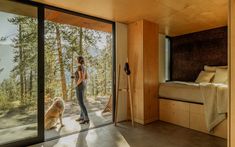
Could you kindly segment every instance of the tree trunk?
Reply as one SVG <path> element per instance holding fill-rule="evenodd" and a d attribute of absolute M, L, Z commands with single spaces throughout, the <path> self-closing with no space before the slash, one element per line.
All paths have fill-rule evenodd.
<path fill-rule="evenodd" d="M 79 48 L 80 46 L 79 51 L 79 55 L 82 56 L 83 54 L 83 48 L 82 44 L 83 38 L 83 31 L 82 27 L 80 27 L 79 32 L 79 37 L 80 35 L 79 40 Z"/>
<path fill-rule="evenodd" d="M 28 97 L 27 96 L 27 79 L 26 75 L 27 77 L 26 72 L 24 72 L 23 76 L 24 74 L 24 98 Z"/>
<path fill-rule="evenodd" d="M 22 67 L 23 69 L 22 63 L 23 65 L 22 59 L 23 61 L 23 49 L 21 44 L 22 40 L 22 33 L 21 35 L 22 31 L 22 27 L 20 23 L 19 25 L 19 65 L 20 71 L 19 69 L 20 75 L 20 87 L 21 91 L 20 89 L 21 102 L 25 101 L 24 100 L 24 84 L 23 79 L 24 81 L 23 76 L 23 71 Z"/>
<path fill-rule="evenodd" d="M 99 92 L 97 82 L 98 84 L 97 80 L 98 78 L 96 73 L 95 78 L 95 95 L 97 98 L 98 92 Z"/>
<path fill-rule="evenodd" d="M 74 86 L 74 79 L 71 79 L 70 92 L 70 99 L 72 99 L 74 95 L 74 90 L 73 92 Z M 71 65 L 70 70 L 71 68 L 70 72 L 71 70 L 71 75 L 75 74 L 74 73 L 73 65 L 74 67 L 73 63 L 74 65 L 74 52 L 72 49 L 72 53 L 71 57 L 72 55 L 71 59 L 72 57 Z"/>
<path fill-rule="evenodd" d="M 57 43 L 58 57 L 60 69 L 61 82 L 62 90 L 63 99 L 67 100 L 67 94 L 66 81 L 64 67 L 63 61 L 62 50 L 61 39 L 59 27 L 56 24 L 56 41 Z"/>
<path fill-rule="evenodd" d="M 96 95 L 95 94 L 95 79 L 93 75 L 92 76 L 92 96 Z"/>
<path fill-rule="evenodd" d="M 31 67 L 30 72 L 29 85 L 29 95 L 31 99 L 32 97 L 33 83 L 33 74 L 32 69 Z"/>
<path fill-rule="evenodd" d="M 104 93 L 106 96 L 107 92 L 107 70 L 106 65 L 107 67 L 107 62 L 105 62 L 105 67 L 104 71 L 105 75 L 104 77 L 105 79 L 104 80 L 105 82 L 104 87 L 105 85 Z"/>

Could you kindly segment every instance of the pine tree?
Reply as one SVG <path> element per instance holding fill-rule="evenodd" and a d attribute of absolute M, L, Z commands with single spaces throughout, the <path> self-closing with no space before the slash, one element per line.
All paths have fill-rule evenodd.
<path fill-rule="evenodd" d="M 19 83 L 19 85 L 21 101 L 24 105 L 25 104 L 30 101 L 26 99 L 29 97 L 31 99 L 32 97 L 36 97 L 36 93 L 32 96 L 33 86 L 36 82 L 37 76 L 36 78 L 37 70 L 37 57 L 36 59 L 37 53 L 37 20 L 34 18 L 19 16 L 17 16 L 7 20 L 9 21 L 9 22 L 17 26 L 18 26 L 18 33 L 12 40 L 13 44 L 11 45 L 15 48 L 14 57 L 14 62 L 17 63 L 17 64 L 12 71 L 12 73 L 16 79 L 16 83 Z M 31 88 L 29 85 L 30 79 L 32 80 L 31 83 L 32 81 Z M 18 82 L 17 78 L 18 77 L 18 75 L 20 77 Z M 30 72 L 32 77 L 30 78 Z"/>
<path fill-rule="evenodd" d="M 63 59 L 62 48 L 61 39 L 61 35 L 59 25 L 57 25 L 55 26 L 56 30 L 56 40 L 58 53 L 58 57 L 60 68 L 60 70 L 61 84 L 63 97 L 66 101 L 67 99 L 67 88 L 66 83 L 64 64 Z"/>
<path fill-rule="evenodd" d="M 0 74 L 4 69 L 5 68 L 0 68 Z M 1 58 L 0 61 L 1 63 Z"/>

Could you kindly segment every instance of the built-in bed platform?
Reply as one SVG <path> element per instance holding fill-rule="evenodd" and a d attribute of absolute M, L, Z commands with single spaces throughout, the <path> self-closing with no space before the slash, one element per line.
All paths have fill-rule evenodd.
<path fill-rule="evenodd" d="M 171 82 L 161 83 L 159 87 L 159 96 L 163 98 L 173 99 L 178 100 L 189 102 L 200 103 L 202 104 L 203 103 L 200 89 L 199 84 L 191 82 L 184 82 L 175 81 Z"/>
<path fill-rule="evenodd" d="M 217 126 L 215 127 L 213 132 L 209 133 L 207 130 L 205 119 L 204 105 L 203 104 L 199 85 L 195 83 L 175 82 L 168 82 L 160 85 L 159 90 L 159 104 L 160 120 L 171 123 L 181 126 L 199 131 L 220 137 L 225 138 L 227 138 L 227 119 L 226 119 Z"/>

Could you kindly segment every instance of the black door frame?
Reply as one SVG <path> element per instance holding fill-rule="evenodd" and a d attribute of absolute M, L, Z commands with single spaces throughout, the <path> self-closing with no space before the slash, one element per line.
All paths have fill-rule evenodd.
<path fill-rule="evenodd" d="M 37 91 L 38 89 L 37 98 L 37 134 L 39 134 L 35 137 L 30 138 L 26 138 L 22 140 L 17 141 L 17 140 L 12 142 L 1 145 L 3 147 L 12 147 L 25 146 L 41 142 L 45 141 L 44 140 L 44 29 L 40 29 L 43 28 L 44 28 L 44 6 L 41 4 L 36 3 L 29 1 L 25 1 L 9 0 L 17 3 L 21 3 L 26 5 L 30 5 L 37 8 L 37 15 L 38 25 L 37 30 L 38 40 L 37 46 L 38 44 L 38 69 L 37 67 L 38 73 L 37 71 L 38 77 L 37 82 L 38 86 Z"/>
<path fill-rule="evenodd" d="M 116 102 L 116 25 L 114 21 L 112 21 L 104 19 L 98 17 L 92 16 L 85 14 L 69 10 L 53 6 L 44 4 L 40 4 L 44 6 L 44 10 L 47 9 L 48 9 L 69 14 L 76 16 L 77 16 L 94 20 L 106 23 L 112 25 L 112 50 L 112 65 L 113 69 L 112 82 L 113 84 L 112 89 L 113 93 L 112 98 L 113 98 L 112 100 L 113 110 L 114 110 L 115 110 Z M 115 115 L 114 111 L 112 113 L 112 121 L 114 122 L 115 117 L 113 116 Z"/>
<path fill-rule="evenodd" d="M 27 138 L 23 140 L 18 141 L 1 145 L 3 147 L 10 147 L 25 146 L 34 144 L 39 143 L 45 141 L 44 122 L 44 81 L 45 77 L 44 72 L 44 52 L 45 54 L 44 45 L 44 27 L 45 13 L 45 9 L 50 9 L 69 14 L 82 17 L 99 21 L 107 23 L 112 25 L 112 52 L 112 65 L 113 69 L 112 82 L 112 93 L 113 91 L 112 100 L 113 110 L 114 110 L 115 110 L 116 104 L 116 29 L 115 22 L 108 20 L 88 15 L 72 11 L 57 7 L 30 1 L 26 0 L 19 1 L 17 0 L 9 0 L 17 3 L 21 3 L 32 6 L 37 7 L 38 11 L 37 17 L 38 21 L 38 81 L 37 79 L 38 84 L 37 105 L 38 109 L 37 114 L 37 120 L 38 126 L 37 130 L 38 132 L 38 136 L 33 138 Z M 115 115 L 114 111 L 112 113 L 112 121 L 114 122 L 115 117 L 113 116 Z"/>

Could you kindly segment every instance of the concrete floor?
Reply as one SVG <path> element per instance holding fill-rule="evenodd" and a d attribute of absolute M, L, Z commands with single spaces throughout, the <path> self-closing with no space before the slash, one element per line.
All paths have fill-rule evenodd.
<path fill-rule="evenodd" d="M 102 114 L 102 110 L 98 111 L 97 111 L 89 113 L 90 123 L 85 125 L 80 125 L 79 122 L 76 121 L 77 118 L 79 118 L 79 115 L 75 115 L 68 117 L 63 118 L 64 127 L 61 128 L 59 123 L 55 129 L 47 130 L 45 132 L 45 136 L 46 140 L 53 138 L 57 138 L 60 136 L 62 136 L 74 133 L 74 132 L 78 132 L 99 126 L 113 122 L 112 121 L 112 113 L 106 113 Z"/>
<path fill-rule="evenodd" d="M 227 140 L 199 132 L 189 129 L 177 126 L 159 121 L 155 122 L 145 126 L 137 125 L 133 129 L 130 122 L 119 123 L 117 127 L 113 125 L 109 125 L 102 127 L 83 132 L 58 139 L 39 144 L 30 146 L 33 147 L 42 147 L 40 146 L 47 147 L 98 147 L 96 146 L 105 147 L 226 147 Z"/>

